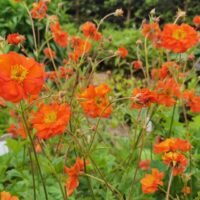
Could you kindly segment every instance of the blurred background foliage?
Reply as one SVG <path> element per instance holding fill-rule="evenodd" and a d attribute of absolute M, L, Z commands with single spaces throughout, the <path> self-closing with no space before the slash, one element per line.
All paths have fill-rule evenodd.
<path fill-rule="evenodd" d="M 78 26 L 82 23 L 89 20 L 89 21 L 100 20 L 101 18 L 109 13 L 114 12 L 118 8 L 122 8 L 124 11 L 124 17 L 118 18 L 111 17 L 107 21 L 115 26 L 115 28 L 124 28 L 125 25 L 127 28 L 140 27 L 141 23 L 144 18 L 148 19 L 148 15 L 151 10 L 155 8 L 157 16 L 160 16 L 161 24 L 173 21 L 175 17 L 177 9 L 181 9 L 187 13 L 186 21 L 190 22 L 192 18 L 200 13 L 200 0 L 133 0 L 68 0 L 51 0 L 49 7 L 48 13 L 49 15 L 53 14 L 58 16 L 62 24 L 68 23 L 72 23 Z M 26 11 L 19 3 L 15 3 L 14 0 L 5 0 L 7 1 L 0 0 L 0 7 L 1 11 L 0 16 L 0 32 L 2 36 L 11 32 L 17 31 L 25 33 L 29 33 L 30 26 L 28 26 L 29 22 Z M 33 2 L 37 2 L 37 0 L 25 0 L 30 7 Z"/>

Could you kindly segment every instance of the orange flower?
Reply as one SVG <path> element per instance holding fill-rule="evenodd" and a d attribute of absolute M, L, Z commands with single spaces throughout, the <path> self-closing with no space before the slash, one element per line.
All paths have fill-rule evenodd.
<path fill-rule="evenodd" d="M 71 38 L 71 45 L 73 49 L 74 47 L 74 51 L 69 54 L 69 57 L 72 61 L 77 62 L 79 59 L 81 57 L 90 51 L 92 44 L 87 41 L 75 36 Z"/>
<path fill-rule="evenodd" d="M 87 166 L 88 162 L 87 160 L 84 165 L 84 160 L 83 160 L 78 157 L 77 156 L 75 164 L 69 168 L 65 166 L 65 169 L 64 169 L 67 174 L 68 174 L 69 178 L 67 179 L 66 186 L 67 192 L 67 196 L 71 196 L 72 195 L 74 190 L 78 187 L 79 183 L 79 174 L 80 176 L 81 172 L 84 172 L 85 164 L 86 164 Z"/>
<path fill-rule="evenodd" d="M 161 153 L 166 153 L 172 151 L 179 151 L 186 152 L 190 150 L 191 150 L 192 147 L 190 143 L 186 140 L 181 139 L 177 138 L 169 138 L 161 142 L 159 142 L 155 144 L 154 145 L 154 153 L 158 154 Z"/>
<path fill-rule="evenodd" d="M 47 13 L 48 8 L 45 2 L 43 1 L 45 0 L 41 0 L 37 3 L 33 3 L 33 7 L 31 11 L 31 15 L 33 19 L 43 19 L 46 15 L 46 11 Z"/>
<path fill-rule="evenodd" d="M 139 60 L 137 60 L 133 62 L 133 66 L 135 70 L 136 68 L 136 70 L 141 68 L 143 65 L 141 61 Z"/>
<path fill-rule="evenodd" d="M 1 191 L 0 198 L 2 200 L 18 200 L 20 199 L 16 196 L 10 196 L 12 195 L 8 192 L 3 191 L 2 193 Z"/>
<path fill-rule="evenodd" d="M 102 37 L 101 33 L 99 32 L 98 31 L 95 25 L 96 24 L 94 24 L 91 22 L 88 22 L 84 23 L 81 27 L 82 33 L 83 31 L 84 36 L 92 39 L 96 41 L 99 41 Z"/>
<path fill-rule="evenodd" d="M 169 62 L 165 62 L 160 69 L 152 69 L 151 74 L 151 75 L 154 80 L 158 80 L 160 79 L 162 80 L 168 77 L 168 78 L 173 76 L 171 75 L 175 73 L 175 72 L 178 73 L 178 69 L 180 68 L 178 64 L 176 62 L 170 61 Z"/>
<path fill-rule="evenodd" d="M 34 113 L 34 116 L 32 120 L 33 127 L 37 130 L 36 136 L 41 139 L 47 139 L 54 136 L 58 135 L 63 134 L 68 123 L 70 118 L 70 109 L 68 105 L 66 104 L 60 104 L 55 103 L 47 105 L 43 104 L 41 105 L 36 113 Z"/>
<path fill-rule="evenodd" d="M 172 52 L 181 53 L 186 51 L 190 48 L 197 44 L 199 39 L 198 34 L 194 29 L 194 28 L 186 24 L 177 25 L 175 24 L 168 24 L 164 26 L 164 27 L 161 38 L 162 38 L 162 46 L 167 49 L 174 51 Z"/>
<path fill-rule="evenodd" d="M 45 48 L 43 51 L 46 57 L 51 59 L 52 57 L 54 59 L 56 56 L 55 50 L 54 52 L 51 48 Z"/>
<path fill-rule="evenodd" d="M 99 117 L 103 117 L 106 118 L 110 116 L 112 110 L 112 106 L 110 105 L 109 107 L 109 103 L 110 103 L 107 97 L 105 96 L 110 92 L 110 88 L 105 84 L 102 84 L 97 87 L 95 87 L 92 85 L 89 86 L 83 93 L 79 95 L 80 96 L 78 97 L 83 99 L 80 103 L 86 115 L 93 118 Z"/>
<path fill-rule="evenodd" d="M 152 23 L 148 24 L 143 24 L 142 30 L 142 34 L 150 40 L 151 40 L 156 47 L 159 47 L 160 45 L 161 40 L 160 42 L 161 31 L 158 23 Z"/>
<path fill-rule="evenodd" d="M 46 73 L 46 78 L 48 78 L 53 81 L 56 81 L 59 77 L 58 73 L 55 71 L 49 71 L 47 72 Z"/>
<path fill-rule="evenodd" d="M 145 88 L 141 89 L 137 88 L 133 90 L 132 95 L 133 99 L 132 108 L 140 109 L 141 108 L 145 107 L 149 107 L 151 104 L 156 102 L 156 97 L 155 93 L 150 91 L 149 89 Z"/>
<path fill-rule="evenodd" d="M 139 166 L 141 170 L 148 170 L 150 167 L 150 160 L 142 160 L 144 161 L 140 161 Z"/>
<path fill-rule="evenodd" d="M 168 107 L 172 106 L 176 103 L 176 99 L 180 97 L 180 93 L 179 86 L 175 81 L 174 79 L 170 78 L 164 81 L 160 81 L 158 82 L 156 87 L 157 97 L 157 103 L 160 104 L 164 105 Z"/>
<path fill-rule="evenodd" d="M 155 168 L 152 169 L 152 174 L 146 174 L 144 178 L 140 181 L 142 185 L 142 189 L 143 193 L 147 194 L 149 193 L 153 193 L 158 190 L 158 186 L 160 185 L 161 186 L 163 185 L 163 181 L 162 180 L 164 176 L 164 173 L 163 172 L 159 172 L 159 170 Z"/>
<path fill-rule="evenodd" d="M 62 28 L 61 28 L 59 23 L 58 22 L 51 25 L 51 30 L 53 34 L 53 38 L 56 43 L 60 46 L 62 47 L 66 47 L 68 43 L 68 36 L 67 32 L 63 31 Z"/>
<path fill-rule="evenodd" d="M 117 56 L 118 55 L 122 58 L 124 58 L 128 56 L 128 50 L 124 47 L 119 47 L 117 52 Z"/>
<path fill-rule="evenodd" d="M 184 193 L 184 195 L 187 195 L 191 193 L 191 188 L 187 186 L 184 186 L 182 189 L 182 193 Z"/>
<path fill-rule="evenodd" d="M 200 24 L 200 16 L 195 16 L 193 19 L 193 23 L 197 26 L 199 26 Z"/>
<path fill-rule="evenodd" d="M 172 167 L 173 176 L 176 176 L 183 173 L 184 172 L 186 168 L 188 163 L 187 160 L 187 159 L 182 153 L 178 152 L 167 152 L 169 153 L 165 153 L 162 157 L 163 162 L 170 167 Z"/>
<path fill-rule="evenodd" d="M 24 36 L 17 33 L 12 33 L 14 34 L 9 34 L 7 37 L 7 42 L 10 44 L 16 45 L 24 42 L 26 39 Z"/>
<path fill-rule="evenodd" d="M 190 109 L 192 112 L 200 112 L 200 103 L 199 105 L 200 100 L 200 96 L 196 96 L 194 92 L 195 91 L 191 91 L 187 90 L 185 92 L 184 90 L 183 96 L 184 100 L 185 100 L 187 105 Z"/>
<path fill-rule="evenodd" d="M 0 91 L 0 96 L 1 96 L 6 100 L 16 103 L 27 97 L 29 95 L 34 95 L 39 93 L 43 85 L 44 79 L 44 75 L 43 66 L 35 61 L 34 59 L 25 57 L 25 56 L 18 54 L 14 52 L 10 52 L 10 53 L 0 55 L 0 86 L 1 84 Z"/>

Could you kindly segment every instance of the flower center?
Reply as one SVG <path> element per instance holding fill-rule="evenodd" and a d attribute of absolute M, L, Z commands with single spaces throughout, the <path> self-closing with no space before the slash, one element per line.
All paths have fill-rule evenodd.
<path fill-rule="evenodd" d="M 185 32 L 182 30 L 175 30 L 177 31 L 173 32 L 172 37 L 177 40 L 183 40 L 186 36 L 186 32 Z"/>
<path fill-rule="evenodd" d="M 23 82 L 26 77 L 28 73 L 28 71 L 24 66 L 20 65 L 15 65 L 11 67 L 11 79 L 16 81 L 20 83 Z"/>
<path fill-rule="evenodd" d="M 103 103 L 103 99 L 101 97 L 97 97 L 96 96 L 95 101 L 97 105 L 101 105 Z"/>
<path fill-rule="evenodd" d="M 44 123 L 52 123 L 56 121 L 57 119 L 57 113 L 54 111 L 49 112 L 47 115 L 46 115 L 44 119 Z"/>

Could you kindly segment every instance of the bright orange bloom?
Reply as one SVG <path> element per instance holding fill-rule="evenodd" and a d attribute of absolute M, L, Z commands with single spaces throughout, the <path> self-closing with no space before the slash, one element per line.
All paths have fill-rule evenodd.
<path fill-rule="evenodd" d="M 139 166 L 141 170 L 148 170 L 150 167 L 150 160 L 142 160 L 141 162 L 140 160 Z"/>
<path fill-rule="evenodd" d="M 48 78 L 53 81 L 55 81 L 59 78 L 59 74 L 55 71 L 50 71 L 46 72 L 46 76 L 47 80 Z"/>
<path fill-rule="evenodd" d="M 162 38 L 162 46 L 167 49 L 171 50 L 174 52 L 178 53 L 182 53 L 186 51 L 190 48 L 197 44 L 199 39 L 198 34 L 194 29 L 194 28 L 186 24 L 176 25 L 178 24 L 168 24 L 164 26 L 164 27 L 161 38 Z"/>
<path fill-rule="evenodd" d="M 139 89 L 141 88 L 137 88 L 133 90 L 132 95 L 133 102 L 132 104 L 132 108 L 141 109 L 139 108 L 148 107 L 153 103 L 156 103 L 157 97 L 156 99 L 156 94 L 148 89 L 147 88 Z"/>
<path fill-rule="evenodd" d="M 51 59 L 52 57 L 54 59 L 56 56 L 55 50 L 54 52 L 51 48 L 45 48 L 43 51 L 46 57 Z"/>
<path fill-rule="evenodd" d="M 33 3 L 33 7 L 31 11 L 31 15 L 33 19 L 43 19 L 46 15 L 46 11 L 47 13 L 48 8 L 45 2 L 43 1 L 45 0 L 41 0 L 37 3 Z"/>
<path fill-rule="evenodd" d="M 86 164 L 87 166 L 88 162 L 87 160 L 84 165 L 84 160 L 83 160 L 78 157 L 77 156 L 75 164 L 69 168 L 65 166 L 65 171 L 68 175 L 69 176 L 66 183 L 67 195 L 67 196 L 71 196 L 76 188 L 78 187 L 79 183 L 79 175 L 81 175 L 81 172 L 84 172 L 85 166 Z"/>
<path fill-rule="evenodd" d="M 26 39 L 24 36 L 17 33 L 12 33 L 14 34 L 9 34 L 7 37 L 7 42 L 10 44 L 16 45 L 24 42 Z"/>
<path fill-rule="evenodd" d="M 162 180 L 164 176 L 164 173 L 163 172 L 159 172 L 159 170 L 155 168 L 152 169 L 152 174 L 146 174 L 144 178 L 140 181 L 142 185 L 142 189 L 143 193 L 147 194 L 149 193 L 153 193 L 157 191 L 158 189 L 159 184 L 161 186 L 163 185 L 163 181 Z"/>
<path fill-rule="evenodd" d="M 199 105 L 200 100 L 200 96 L 196 96 L 194 92 L 195 91 L 191 91 L 188 90 L 184 91 L 183 96 L 183 97 L 186 102 L 186 105 L 189 107 L 192 112 L 200 112 L 200 103 Z"/>
<path fill-rule="evenodd" d="M 62 28 L 61 28 L 59 23 L 58 22 L 51 25 L 51 30 L 53 34 L 53 38 L 56 43 L 60 46 L 62 47 L 66 47 L 68 43 L 68 36 L 67 32 L 63 31 Z"/>
<path fill-rule="evenodd" d="M 34 113 L 34 118 L 33 116 L 32 122 L 33 126 L 36 130 L 37 131 L 36 136 L 41 139 L 47 139 L 54 136 L 58 135 L 63 134 L 68 123 L 70 118 L 70 107 L 66 104 L 60 104 L 54 103 L 52 104 L 47 105 L 43 104 L 41 105 L 36 113 Z"/>
<path fill-rule="evenodd" d="M 161 142 L 159 142 L 155 144 L 154 145 L 154 153 L 158 154 L 162 153 L 166 153 L 171 151 L 175 152 L 173 151 L 179 151 L 186 152 L 190 150 L 191 150 L 192 147 L 190 143 L 186 140 L 181 139 L 177 138 L 169 138 Z"/>
<path fill-rule="evenodd" d="M 161 31 L 158 23 L 152 23 L 148 24 L 143 24 L 142 30 L 142 34 L 150 40 L 151 40 L 156 47 L 159 47 L 160 45 L 160 41 Z"/>
<path fill-rule="evenodd" d="M 70 60 L 75 61 L 73 62 L 77 62 L 79 59 L 81 57 L 88 53 L 90 50 L 92 45 L 86 40 L 84 40 L 78 37 L 74 36 L 71 39 L 71 45 L 74 50 L 75 51 L 72 51 L 69 55 Z"/>
<path fill-rule="evenodd" d="M 187 195 L 191 193 L 191 188 L 187 186 L 184 186 L 182 189 L 182 193 L 184 193 L 184 195 Z"/>
<path fill-rule="evenodd" d="M 81 29 L 85 37 L 90 37 L 88 38 L 92 39 L 96 41 L 99 41 L 102 37 L 101 33 L 99 32 L 98 31 L 95 25 L 96 24 L 94 24 L 91 22 L 88 22 L 84 23 L 81 27 Z"/>
<path fill-rule="evenodd" d="M 119 47 L 117 51 L 117 54 L 122 58 L 124 58 L 128 56 L 128 50 L 124 47 Z"/>
<path fill-rule="evenodd" d="M 16 196 L 10 196 L 12 195 L 8 192 L 3 191 L 3 192 L 0 193 L 0 199 L 3 200 L 18 200 L 20 199 Z"/>
<path fill-rule="evenodd" d="M 178 152 L 167 152 L 169 153 L 165 153 L 162 157 L 163 162 L 170 167 L 172 167 L 173 176 L 176 176 L 183 173 L 184 172 L 186 168 L 188 163 L 187 159 L 182 153 Z"/>
<path fill-rule="evenodd" d="M 135 70 L 136 68 L 136 70 L 141 68 L 143 65 L 141 61 L 139 60 L 137 60 L 133 62 L 133 66 Z"/>
<path fill-rule="evenodd" d="M 199 26 L 200 24 L 200 16 L 195 16 L 193 19 L 193 23 L 197 26 Z"/>
<path fill-rule="evenodd" d="M 176 101 L 180 96 L 180 91 L 179 86 L 175 81 L 174 79 L 170 78 L 163 81 L 158 81 L 156 88 L 157 96 L 157 103 L 160 104 L 164 105 L 168 107 L 173 106 L 176 102 Z"/>
<path fill-rule="evenodd" d="M 177 73 L 178 73 L 178 69 L 180 68 L 178 64 L 176 62 L 170 61 L 169 62 L 165 62 L 160 69 L 152 69 L 151 74 L 151 75 L 154 80 L 158 80 L 160 79 L 162 80 L 168 77 L 168 78 L 173 76 L 172 75 L 172 74 Z"/>
<path fill-rule="evenodd" d="M 10 52 L 10 53 L 0 55 L 0 86 L 1 84 L 0 91 L 0 96 L 4 98 L 6 100 L 16 103 L 27 97 L 29 95 L 34 95 L 39 93 L 42 88 L 44 80 L 44 75 L 43 66 L 35 61 L 34 59 L 25 57 L 25 56 L 19 54 L 14 52 Z"/>
<path fill-rule="evenodd" d="M 80 103 L 86 115 L 93 118 L 99 117 L 103 117 L 106 118 L 110 116 L 112 110 L 112 106 L 111 105 L 109 106 L 110 103 L 107 97 L 105 96 L 110 92 L 110 88 L 105 84 L 98 85 L 100 86 L 95 87 L 92 85 L 91 85 L 84 91 L 78 97 L 84 99 L 80 101 Z"/>
<path fill-rule="evenodd" d="M 171 72 L 172 74 L 175 70 L 179 69 L 179 66 L 177 65 L 178 64 L 172 61 L 168 62 L 167 62 L 163 64 L 160 70 L 159 76 L 161 80 L 166 78 L 167 76 L 171 76 Z"/>

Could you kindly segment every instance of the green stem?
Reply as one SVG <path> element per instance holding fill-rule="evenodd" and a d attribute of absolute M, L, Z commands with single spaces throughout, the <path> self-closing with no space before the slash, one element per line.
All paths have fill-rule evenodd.
<path fill-rule="evenodd" d="M 39 173 L 39 174 L 41 178 L 42 183 L 45 195 L 45 199 L 48 200 L 48 195 L 46 187 L 44 178 L 43 177 L 41 169 L 37 155 L 34 145 L 34 143 L 30 133 L 29 130 L 26 120 L 24 110 L 22 104 L 20 103 L 22 117 L 24 126 L 27 133 L 30 141 L 31 143 L 32 148 L 34 153 L 34 155 L 37 165 Z"/>
<path fill-rule="evenodd" d="M 32 176 L 33 188 L 33 196 L 34 200 L 36 200 L 36 186 L 35 182 L 34 169 L 33 162 L 30 149 L 29 150 L 29 155 L 31 163 Z"/>
<path fill-rule="evenodd" d="M 174 104 L 173 109 L 172 115 L 171 119 L 169 132 L 168 134 L 169 138 L 171 135 L 173 124 L 175 114 L 176 104 Z"/>
<path fill-rule="evenodd" d="M 166 196 L 166 200 L 169 200 L 170 192 L 170 190 L 173 178 L 173 167 L 171 170 L 170 178 L 169 179 L 167 191 Z"/>

